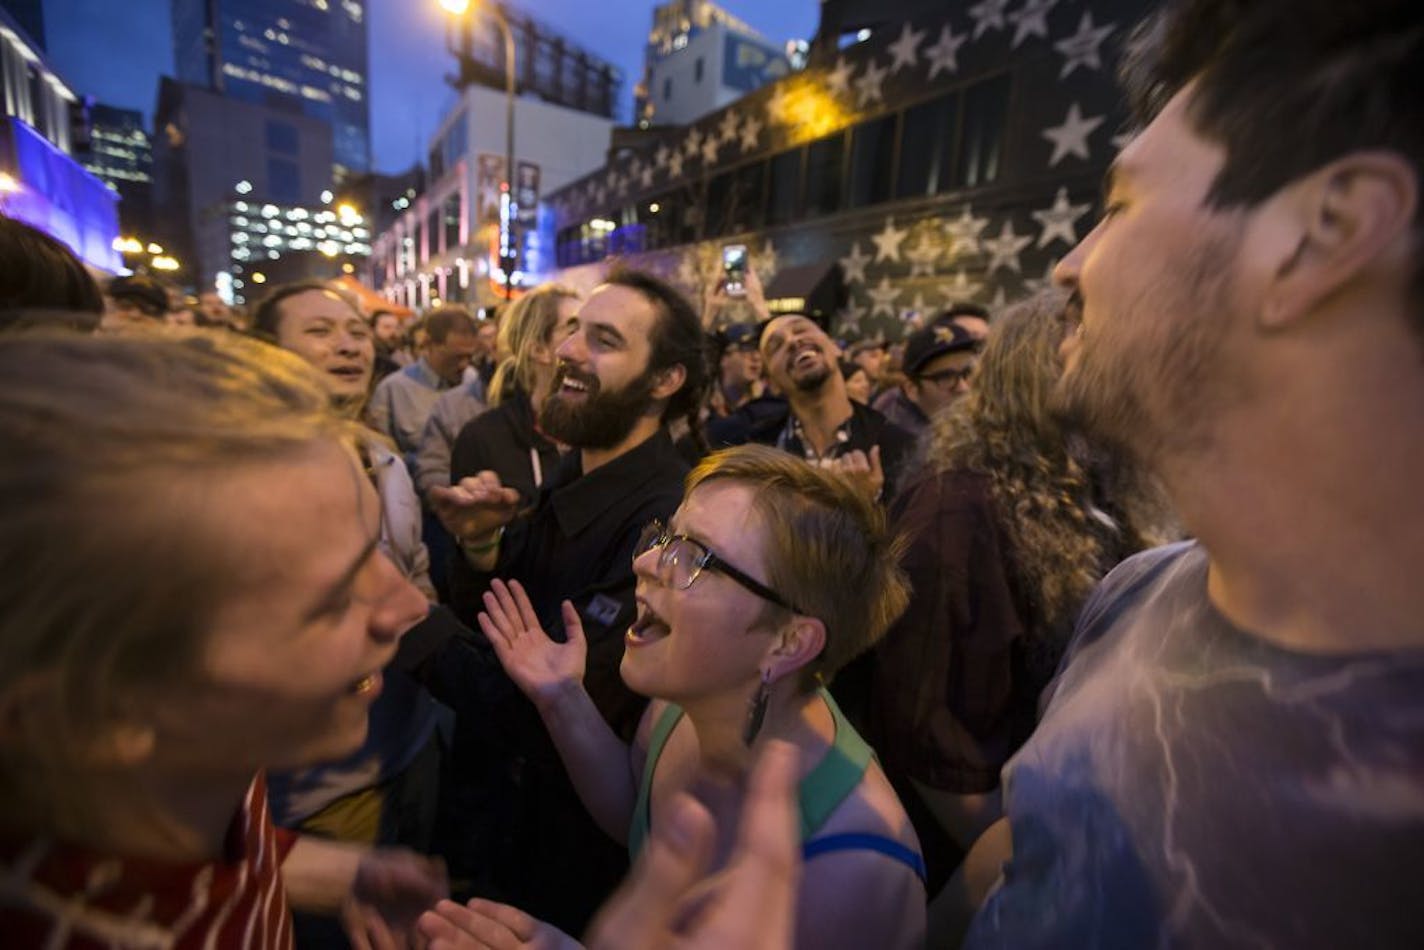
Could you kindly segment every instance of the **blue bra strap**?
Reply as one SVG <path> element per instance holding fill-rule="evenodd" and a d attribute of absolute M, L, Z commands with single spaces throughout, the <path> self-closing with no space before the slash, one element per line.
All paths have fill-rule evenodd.
<path fill-rule="evenodd" d="M 855 850 L 869 850 L 885 855 L 910 867 L 923 883 L 927 876 L 923 857 L 917 852 L 898 841 L 884 836 L 866 833 L 842 833 L 823 836 L 804 843 L 802 849 L 803 859 L 808 861 L 820 855 L 833 852 Z"/>

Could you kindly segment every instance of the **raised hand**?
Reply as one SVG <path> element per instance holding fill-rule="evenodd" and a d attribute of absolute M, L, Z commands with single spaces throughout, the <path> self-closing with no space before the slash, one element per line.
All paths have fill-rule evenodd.
<path fill-rule="evenodd" d="M 382 950 L 412 946 L 416 921 L 428 907 L 449 895 L 448 881 L 444 862 L 403 848 L 377 848 L 364 855 L 359 861 L 349 897 L 342 905 L 340 916 L 349 939 L 356 950 Z"/>
<path fill-rule="evenodd" d="M 490 948 L 494 950 L 582 950 L 582 945 L 558 929 L 510 906 L 476 898 L 463 906 L 451 901 L 442 901 L 423 915 L 418 924 L 418 932 L 428 942 L 426 950 L 463 950 L 467 948 Z"/>
<path fill-rule="evenodd" d="M 446 528 L 458 541 L 475 542 L 483 540 L 497 529 L 512 521 L 518 510 L 520 496 L 515 489 L 503 486 L 497 474 L 491 471 L 482 471 L 451 486 L 435 486 L 430 489 L 429 499 L 436 513 Z"/>
<path fill-rule="evenodd" d="M 878 500 L 886 480 L 881 462 L 879 446 L 873 446 L 868 454 L 860 450 L 851 451 L 829 462 L 828 467 L 850 478 L 865 491 L 872 500 Z"/>
<path fill-rule="evenodd" d="M 565 643 L 554 642 L 543 630 L 526 593 L 518 581 L 505 582 L 495 579 L 483 597 L 485 608 L 477 617 L 479 626 L 493 647 L 505 671 L 515 683 L 536 705 L 555 698 L 570 685 L 581 683 L 585 670 L 587 646 L 580 618 L 572 603 L 566 600 L 561 605 L 567 639 Z"/>

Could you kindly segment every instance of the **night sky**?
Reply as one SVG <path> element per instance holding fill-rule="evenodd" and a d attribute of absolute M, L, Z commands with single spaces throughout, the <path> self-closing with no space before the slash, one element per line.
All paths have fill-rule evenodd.
<path fill-rule="evenodd" d="M 158 77 L 173 70 L 169 0 L 45 0 L 48 58 L 75 92 L 112 105 L 143 110 L 149 121 L 155 104 Z M 454 92 L 442 79 L 455 68 L 445 49 L 444 19 L 436 0 L 368 0 L 371 19 L 370 84 L 373 149 L 377 170 L 391 172 L 407 169 L 422 153 L 440 115 L 454 103 Z M 644 42 L 651 23 L 652 0 L 518 0 L 511 4 L 545 22 L 579 44 L 619 66 L 624 72 L 620 121 L 631 117 L 632 87 L 641 74 Z M 790 38 L 809 39 L 817 26 L 818 0 L 724 0 L 718 4 L 753 26 L 778 45 Z"/>

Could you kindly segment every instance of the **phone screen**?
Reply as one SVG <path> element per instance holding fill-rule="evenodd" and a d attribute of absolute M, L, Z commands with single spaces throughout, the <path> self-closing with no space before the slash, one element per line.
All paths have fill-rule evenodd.
<path fill-rule="evenodd" d="M 728 245 L 723 247 L 722 254 L 724 277 L 724 286 L 727 293 L 736 295 L 744 292 L 744 282 L 747 264 L 747 249 L 745 245 Z"/>

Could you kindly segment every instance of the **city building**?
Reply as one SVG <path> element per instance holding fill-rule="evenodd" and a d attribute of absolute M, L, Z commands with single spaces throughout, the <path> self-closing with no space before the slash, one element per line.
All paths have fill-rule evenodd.
<path fill-rule="evenodd" d="M 674 0 L 656 7 L 645 53 L 644 75 L 635 93 L 635 118 L 638 125 L 685 125 L 737 100 L 761 86 L 787 75 L 792 69 L 786 55 L 753 28 L 707 0 Z"/>
<path fill-rule="evenodd" d="M 349 172 L 365 172 L 371 164 L 368 75 L 369 52 L 365 5 L 361 0 L 173 0 L 172 15 L 176 71 L 179 81 L 212 89 L 236 100 L 272 108 L 287 106 L 331 125 L 337 179 Z"/>
<path fill-rule="evenodd" d="M 537 283 L 553 265 L 551 221 L 539 202 L 541 192 L 560 188 L 606 162 L 620 77 L 617 70 L 534 21 L 511 15 L 511 29 L 516 41 L 514 100 L 506 95 L 502 44 L 494 44 L 488 21 L 473 16 L 452 28 L 451 52 L 457 56 L 459 99 L 439 123 L 428 149 L 429 166 L 423 183 L 415 183 L 391 201 L 396 221 L 378 232 L 367 278 L 389 301 L 418 309 L 447 301 L 483 306 Z M 507 120 L 513 108 L 515 184 L 512 193 L 506 192 Z"/>
<path fill-rule="evenodd" d="M 371 253 L 370 232 L 364 215 L 351 204 L 330 203 L 312 207 L 279 205 L 233 198 L 210 216 L 225 225 L 228 249 L 226 265 L 215 273 L 214 287 L 229 304 L 242 305 L 262 298 L 264 286 L 311 278 L 324 279 L 354 273 Z"/>
<path fill-rule="evenodd" d="M 331 199 L 333 129 L 326 121 L 291 110 L 286 105 L 268 106 L 231 98 L 204 87 L 188 85 L 164 76 L 160 84 L 155 116 L 154 161 L 156 234 L 161 244 L 173 248 L 187 267 L 186 275 L 200 290 L 212 287 L 219 273 L 229 269 L 231 241 L 230 208 L 233 201 L 288 207 L 318 208 Z"/>
<path fill-rule="evenodd" d="M 116 194 L 89 172 L 73 156 L 71 109 L 78 99 L 45 60 L 35 42 L 5 8 L 0 8 L 0 90 L 3 94 L 4 114 L 0 127 L 0 212 L 27 222 L 62 241 L 91 266 L 112 273 L 124 263 L 114 245 L 119 236 Z"/>
<path fill-rule="evenodd" d="M 47 40 L 45 27 L 44 0 L 0 0 L 0 8 L 9 13 L 13 25 L 18 27 L 24 37 L 40 52 L 47 52 Z"/>
<path fill-rule="evenodd" d="M 120 229 L 127 235 L 151 233 L 153 228 L 152 205 L 152 145 L 140 111 L 121 108 L 87 101 L 82 108 L 84 121 L 75 125 L 76 136 L 82 136 L 82 141 L 76 141 L 76 153 L 84 167 L 119 194 Z"/>
<path fill-rule="evenodd" d="M 682 129 L 666 129 L 613 156 L 611 163 L 547 197 L 556 225 L 557 278 L 581 287 L 595 284 L 611 256 L 663 273 L 697 299 L 721 277 L 721 247 L 743 243 L 776 308 L 820 310 L 840 333 L 900 337 L 907 321 L 965 299 L 998 306 L 1048 284 L 1053 265 L 1089 230 L 1096 215 L 1102 176 L 1120 143 L 1125 116 L 1113 75 L 1119 42 L 1150 6 L 1145 0 L 1086 0 L 1078 5 L 1033 1 L 1014 7 L 963 0 L 935 4 L 880 2 L 874 20 L 855 19 L 869 4 L 829 2 L 822 8 L 839 19 L 820 33 L 809 66 Z"/>

